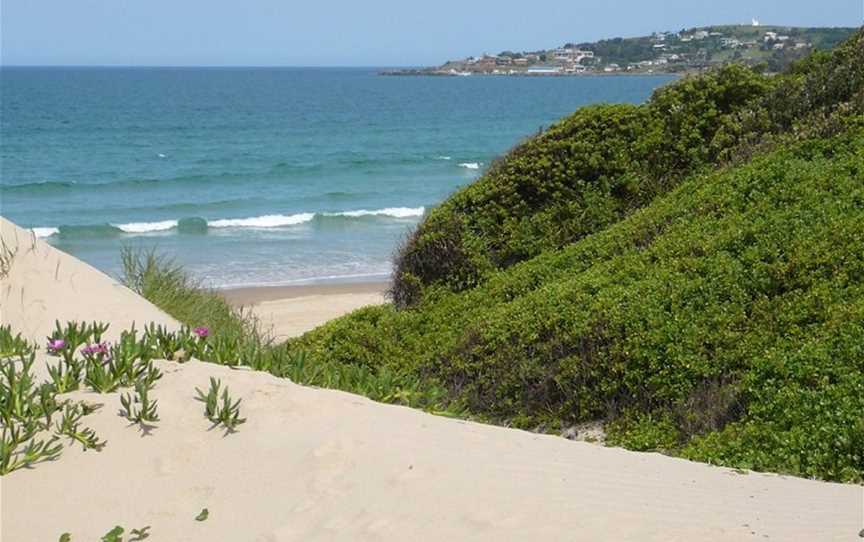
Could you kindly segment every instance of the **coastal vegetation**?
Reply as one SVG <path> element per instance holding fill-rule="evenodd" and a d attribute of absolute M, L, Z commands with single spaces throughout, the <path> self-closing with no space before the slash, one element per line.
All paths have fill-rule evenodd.
<path fill-rule="evenodd" d="M 212 422 L 214 427 L 222 424 L 228 432 L 233 432 L 237 426 L 245 422 L 245 418 L 240 418 L 239 411 L 240 398 L 236 402 L 232 402 L 228 388 L 222 388 L 221 381 L 211 377 L 210 382 L 210 386 L 206 394 L 196 387 L 197 400 L 205 404 L 205 416 Z M 220 388 L 222 392 L 220 395 Z"/>
<path fill-rule="evenodd" d="M 864 355 L 864 256 L 861 237 L 864 158 L 864 44 L 861 31 L 832 52 L 812 55 L 779 77 L 769 78 L 743 67 L 729 67 L 662 88 L 644 106 L 598 106 L 582 109 L 538 136 L 519 145 L 478 180 L 433 210 L 397 255 L 392 305 L 363 309 L 290 342 L 288 349 L 308 351 L 313 359 L 421 378 L 446 390 L 448 399 L 485 420 L 554 433 L 584 421 L 605 420 L 609 442 L 635 449 L 653 449 L 714 463 L 837 480 L 860 480 L 864 474 Z"/>
<path fill-rule="evenodd" d="M 833 51 L 811 55 L 775 78 L 741 66 L 729 66 L 664 87 L 642 106 L 603 105 L 584 108 L 515 148 L 475 182 L 433 209 L 397 254 L 391 304 L 361 309 L 280 346 L 214 294 L 191 284 L 181 271 L 151 256 L 127 256 L 127 283 L 190 327 L 222 322 L 204 342 L 188 330 L 164 339 L 166 355 L 181 350 L 197 359 L 243 364 L 303 383 L 354 391 L 376 399 L 538 431 L 562 433 L 585 422 L 604 422 L 608 444 L 667 453 L 710 463 L 840 481 L 864 479 L 864 243 L 864 182 L 864 35 L 860 31 Z M 189 300 L 206 310 L 190 310 L 179 300 Z"/>
<path fill-rule="evenodd" d="M 57 359 L 57 365 L 47 362 L 48 380 L 38 384 L 33 369 L 39 347 L 13 334 L 10 326 L 0 326 L 0 475 L 60 458 L 63 448 L 61 436 L 81 445 L 84 450 L 101 451 L 107 444 L 94 430 L 83 426 L 83 419 L 103 406 L 61 396 L 84 386 L 95 393 L 108 394 L 127 387 L 133 390 L 121 394 L 119 415 L 148 432 L 159 419 L 158 402 L 149 395 L 163 374 L 154 364 L 154 359 L 175 359 L 182 363 L 192 358 L 222 363 L 231 360 L 249 359 L 247 350 L 236 340 L 220 343 L 214 348 L 207 340 L 210 328 L 200 327 L 171 332 L 151 324 L 140 336 L 134 328 L 122 331 L 119 340 L 112 344 L 101 340 L 109 325 L 98 323 L 69 322 L 64 326 L 57 322 L 55 331 L 47 339 L 46 354 Z M 240 399 L 232 400 L 226 387 L 222 389 L 219 381 L 212 379 L 207 395 L 196 388 L 197 400 L 206 403 L 205 416 L 216 426 L 222 424 L 230 433 L 247 420 L 239 415 Z M 247 324 L 238 315 L 236 324 Z M 186 347 L 189 354 L 177 354 Z M 200 290 L 200 296 L 210 295 Z"/>

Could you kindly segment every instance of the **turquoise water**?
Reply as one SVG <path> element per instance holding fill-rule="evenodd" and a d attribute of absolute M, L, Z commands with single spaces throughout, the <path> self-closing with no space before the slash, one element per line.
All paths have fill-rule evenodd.
<path fill-rule="evenodd" d="M 433 206 L 459 187 L 473 181 L 494 158 L 525 137 L 583 105 L 596 102 L 641 102 L 669 77 L 508 78 L 504 77 L 380 77 L 375 69 L 36 68 L 3 68 L 0 74 L 2 89 L 2 149 L 0 153 L 0 212 L 60 248 L 116 276 L 121 246 L 152 247 L 182 263 L 193 275 L 216 287 L 380 278 L 389 274 L 391 253 L 402 236 Z"/>

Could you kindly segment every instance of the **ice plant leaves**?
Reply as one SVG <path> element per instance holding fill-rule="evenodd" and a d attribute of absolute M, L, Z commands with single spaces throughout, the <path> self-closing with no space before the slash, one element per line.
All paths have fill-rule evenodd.
<path fill-rule="evenodd" d="M 125 542 L 123 537 L 125 530 L 122 526 L 117 525 L 101 537 L 101 542 Z M 150 536 L 149 530 L 151 526 L 146 526 L 138 529 L 132 529 L 129 534 L 128 542 L 139 542 L 146 539 Z M 60 536 L 58 542 L 72 542 L 72 536 L 67 531 Z"/>
<path fill-rule="evenodd" d="M 54 393 L 49 385 L 36 386 L 31 370 L 35 357 L 34 349 L 18 337 L 13 337 L 9 326 L 1 326 L 0 331 L 0 346 L 3 346 L 4 355 L 0 360 L 0 475 L 4 475 L 17 469 L 31 466 L 41 461 L 54 460 L 59 456 L 63 446 L 57 442 L 58 436 L 43 437 L 44 432 L 50 428 L 52 415 L 59 409 Z"/>
<path fill-rule="evenodd" d="M 143 540 L 149 537 L 149 532 L 150 526 L 146 526 L 139 529 L 132 529 L 130 533 L 132 536 L 129 540 L 129 542 L 134 542 Z"/>
<path fill-rule="evenodd" d="M 220 424 L 224 425 L 228 432 L 234 432 L 237 426 L 245 422 L 245 418 L 240 418 L 239 414 L 239 405 L 242 399 L 232 402 L 227 386 L 222 391 L 220 404 L 220 395 L 221 381 L 211 377 L 210 380 L 210 387 L 206 394 L 196 387 L 197 396 L 196 400 L 203 402 L 205 405 L 205 415 L 216 427 Z"/>
<path fill-rule="evenodd" d="M 209 516 L 209 512 L 207 508 L 203 508 L 201 512 L 195 517 L 195 520 L 201 522 L 207 520 Z"/>
<path fill-rule="evenodd" d="M 80 443 L 85 451 L 89 449 L 93 449 L 100 452 L 107 442 L 103 441 L 100 442 L 94 430 L 87 428 L 80 428 L 80 419 L 93 411 L 90 406 L 82 403 L 74 404 L 67 403 L 64 409 L 61 420 L 56 425 L 56 432 Z"/>
<path fill-rule="evenodd" d="M 105 534 L 101 539 L 102 542 L 122 542 L 122 536 L 125 531 L 122 527 L 118 525 Z"/>
<path fill-rule="evenodd" d="M 151 400 L 149 393 L 153 386 L 144 381 L 138 381 L 135 385 L 135 395 L 127 393 L 121 396 L 121 404 L 124 410 L 120 413 L 130 421 L 134 423 L 144 424 L 146 422 L 155 422 L 159 421 L 159 417 L 156 411 L 158 401 Z"/>

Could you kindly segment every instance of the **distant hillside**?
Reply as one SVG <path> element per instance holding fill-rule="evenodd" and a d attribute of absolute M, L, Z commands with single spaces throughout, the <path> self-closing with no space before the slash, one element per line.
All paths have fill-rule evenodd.
<path fill-rule="evenodd" d="M 399 70 L 386 73 L 390 75 L 565 75 L 611 73 L 680 73 L 700 71 L 713 66 L 734 62 L 756 65 L 761 64 L 768 72 L 779 72 L 795 60 L 805 57 L 812 51 L 830 49 L 849 37 L 856 28 L 812 28 L 746 25 L 727 25 L 683 29 L 677 32 L 657 32 L 649 36 L 607 39 L 596 42 L 568 43 L 553 49 L 520 52 L 504 51 L 496 55 L 485 54 L 481 56 L 449 61 L 441 66 L 414 70 Z"/>

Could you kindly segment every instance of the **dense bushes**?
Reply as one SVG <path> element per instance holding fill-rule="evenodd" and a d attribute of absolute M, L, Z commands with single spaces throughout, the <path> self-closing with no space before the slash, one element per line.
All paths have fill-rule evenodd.
<path fill-rule="evenodd" d="M 737 110 L 765 92 L 770 80 L 741 66 L 728 66 L 702 78 L 689 78 L 657 92 L 647 106 L 601 105 L 583 108 L 539 136 L 522 143 L 503 159 L 496 162 L 480 180 L 460 191 L 432 212 L 403 250 L 394 274 L 394 298 L 400 302 L 399 289 L 418 281 L 423 287 L 440 282 L 457 291 L 477 285 L 492 269 L 505 268 L 552 248 L 557 248 L 599 230 L 646 203 L 675 184 L 683 174 L 694 171 L 711 160 L 716 151 L 704 142 L 711 141 L 724 115 Z"/>
<path fill-rule="evenodd" d="M 312 358 L 334 363 L 384 369 L 445 388 L 450 399 L 475 414 L 497 422 L 556 431 L 576 422 L 609 419 L 610 441 L 641 449 L 661 449 L 712 462 L 843 480 L 860 479 L 864 473 L 864 423 L 864 210 L 864 131 L 855 130 L 843 136 L 809 141 L 776 151 L 745 166 L 697 176 L 620 223 L 558 251 L 552 251 L 490 276 L 488 283 L 459 294 L 442 287 L 431 291 L 418 308 L 405 312 L 389 307 L 368 308 L 333 322 L 292 343 L 290 348 L 310 350 Z"/>
<path fill-rule="evenodd" d="M 643 106 L 603 105 L 584 108 L 551 127 L 546 133 L 525 141 L 491 167 L 482 178 L 454 195 L 431 212 L 400 250 L 395 261 L 393 299 L 402 308 L 419 302 L 426 287 L 442 284 L 457 292 L 476 286 L 497 269 L 502 269 L 551 249 L 559 248 L 600 230 L 672 188 L 689 175 L 739 157 L 749 158 L 753 150 L 776 139 L 776 134 L 806 132 L 822 126 L 838 106 L 850 101 L 862 110 L 861 82 L 864 75 L 861 32 L 833 53 L 815 55 L 780 78 L 770 78 L 740 66 L 728 66 L 702 76 L 687 78 L 661 89 Z"/>
<path fill-rule="evenodd" d="M 327 364 L 378 370 L 447 391 L 442 403 L 491 421 L 555 432 L 580 421 L 607 420 L 608 442 L 636 449 L 657 449 L 705 461 L 838 480 L 860 480 L 864 475 L 864 156 L 864 50 L 860 33 L 836 51 L 807 59 L 781 78 L 770 80 L 737 67 L 661 89 L 646 106 L 597 106 L 585 109 L 518 147 L 480 180 L 436 208 L 400 252 L 398 281 L 411 281 L 411 295 L 397 300 L 402 305 L 369 308 L 332 322 L 288 344 Z"/>

